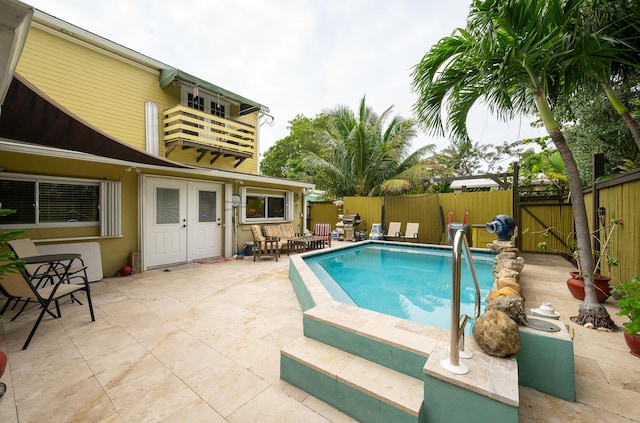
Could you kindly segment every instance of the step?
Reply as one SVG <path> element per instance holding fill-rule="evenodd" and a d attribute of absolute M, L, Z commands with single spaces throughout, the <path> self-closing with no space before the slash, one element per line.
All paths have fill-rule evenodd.
<path fill-rule="evenodd" d="M 387 368 L 362 358 L 306 337 L 301 337 L 281 350 L 281 378 L 322 400 L 360 421 L 418 422 L 424 394 L 423 381 Z"/>

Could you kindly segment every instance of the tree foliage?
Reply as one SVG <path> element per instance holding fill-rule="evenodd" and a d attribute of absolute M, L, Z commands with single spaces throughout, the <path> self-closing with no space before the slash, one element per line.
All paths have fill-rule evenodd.
<path fill-rule="evenodd" d="M 260 172 L 265 175 L 305 181 L 311 182 L 315 182 L 314 175 L 309 175 L 301 165 L 302 157 L 310 152 L 321 155 L 323 155 L 323 146 L 321 142 L 321 134 L 324 127 L 326 118 L 321 115 L 311 118 L 302 115 L 298 115 L 289 122 L 290 134 L 284 138 L 278 141 L 265 152 L 260 163 Z"/>
<path fill-rule="evenodd" d="M 589 183 L 593 181 L 592 168 L 592 158 L 594 153 L 603 153 L 605 160 L 605 174 L 609 175 L 620 172 L 621 167 L 633 164 L 632 168 L 640 167 L 640 153 L 631 132 L 614 108 L 604 92 L 600 90 L 579 89 L 572 97 L 572 101 L 568 104 L 560 103 L 558 109 L 559 117 L 564 123 L 566 136 L 577 163 L 582 183 Z M 621 101 L 633 107 L 632 116 L 637 119 L 640 102 L 640 73 L 629 76 L 615 88 Z"/>
<path fill-rule="evenodd" d="M 392 106 L 379 115 L 366 105 L 366 97 L 363 97 L 356 112 L 345 106 L 339 106 L 322 114 L 326 119 L 322 139 L 324 150 L 319 153 L 311 151 L 304 157 L 302 165 L 308 172 L 322 175 L 322 180 L 318 182 L 319 188 L 327 190 L 330 194 L 338 197 L 354 195 L 365 196 L 382 191 L 382 184 L 386 181 L 385 187 L 396 192 L 410 188 L 414 182 L 406 179 L 397 180 L 398 175 L 413 175 L 414 181 L 418 179 L 420 163 L 425 155 L 435 148 L 431 144 L 410 153 L 411 142 L 417 133 L 415 122 L 400 116 L 392 116 Z"/>
<path fill-rule="evenodd" d="M 0 257 L 0 279 L 8 273 L 17 272 L 19 268 L 23 265 L 23 261 L 16 260 L 15 254 L 9 249 L 9 241 L 17 239 L 24 234 L 25 230 L 13 230 L 11 231 L 7 231 L 0 233 Z M 16 210 L 0 208 L 0 217 L 15 213 Z"/>
<path fill-rule="evenodd" d="M 591 253 L 590 236 L 585 204 L 576 163 L 552 108 L 554 95 L 569 97 L 579 86 L 587 86 L 593 83 L 593 75 L 604 75 L 612 70 L 612 63 L 624 62 L 628 57 L 622 43 L 612 37 L 585 31 L 580 26 L 569 32 L 570 24 L 580 21 L 581 8 L 585 2 L 567 0 L 478 0 L 473 2 L 465 29 L 459 28 L 452 35 L 442 39 L 430 49 L 413 71 L 414 87 L 419 97 L 414 109 L 420 121 L 430 130 L 439 134 L 447 132 L 458 142 L 470 143 L 466 125 L 468 111 L 481 98 L 501 119 L 537 111 L 565 166 L 572 199 L 578 250 Z M 577 321 L 581 323 L 592 322 L 597 326 L 615 327 L 604 307 L 597 302 L 593 280 L 594 260 L 591 254 L 580 254 L 581 267 L 585 270 L 585 301 L 581 304 Z"/>

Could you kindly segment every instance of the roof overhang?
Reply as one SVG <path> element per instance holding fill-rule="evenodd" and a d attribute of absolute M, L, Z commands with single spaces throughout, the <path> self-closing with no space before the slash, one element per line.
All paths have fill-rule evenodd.
<path fill-rule="evenodd" d="M 29 30 L 34 11 L 33 7 L 15 0 L 0 0 L 0 105 L 2 105 L 12 80 L 14 72 L 23 49 Z"/>
<path fill-rule="evenodd" d="M 295 188 L 312 189 L 316 186 L 312 184 L 283 178 L 272 177 L 261 175 L 256 175 L 239 172 L 212 169 L 196 168 L 169 168 L 152 164 L 148 164 L 103 157 L 81 152 L 65 150 L 57 148 L 0 138 L 0 151 L 24 154 L 40 157 L 75 160 L 128 167 L 133 167 L 150 174 L 156 171 L 169 171 L 176 172 L 175 176 L 190 176 L 207 177 L 214 180 L 241 181 L 248 183 L 256 183 L 261 185 L 284 186 Z"/>
<path fill-rule="evenodd" d="M 16 73 L 7 93 L 3 109 L 0 115 L 0 137 L 41 145 L 80 152 L 131 162 L 177 168 L 185 168 L 189 166 L 158 157 L 128 145 L 110 136 L 67 110 Z"/>
<path fill-rule="evenodd" d="M 204 80 L 194 76 L 175 68 L 160 69 L 159 84 L 163 88 L 176 81 L 199 87 L 212 93 L 218 93 L 232 101 L 238 103 L 240 107 L 240 115 L 244 115 L 258 111 L 269 112 L 269 108 L 232 92 L 224 89 Z"/>

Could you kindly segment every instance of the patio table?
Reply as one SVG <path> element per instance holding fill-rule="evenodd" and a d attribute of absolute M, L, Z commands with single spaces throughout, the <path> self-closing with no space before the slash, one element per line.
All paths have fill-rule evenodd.
<path fill-rule="evenodd" d="M 287 252 L 288 256 L 292 251 L 299 251 L 304 252 L 311 249 L 319 249 L 324 248 L 325 244 L 325 238 L 322 236 L 304 236 L 300 237 L 290 238 L 289 237 L 287 245 Z"/>

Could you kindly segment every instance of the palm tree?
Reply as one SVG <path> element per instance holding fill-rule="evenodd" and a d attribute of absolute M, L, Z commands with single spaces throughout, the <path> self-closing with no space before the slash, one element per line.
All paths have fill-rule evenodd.
<path fill-rule="evenodd" d="M 466 119 L 468 112 L 475 102 L 482 98 L 500 118 L 513 117 L 517 112 L 526 114 L 536 111 L 565 164 L 572 200 L 578 249 L 589 253 L 580 255 L 581 269 L 590 269 L 585 274 L 585 301 L 579 306 L 578 323 L 593 323 L 595 327 L 617 328 L 604 306 L 597 301 L 593 282 L 594 260 L 592 255 L 586 209 L 576 163 L 551 108 L 549 92 L 558 92 L 558 86 L 566 85 L 568 90 L 580 82 L 588 69 L 609 64 L 616 59 L 616 45 L 612 39 L 594 34 L 582 34 L 584 38 L 575 37 L 564 31 L 566 20 L 577 13 L 579 2 L 557 0 L 487 0 L 473 2 L 465 29 L 457 29 L 451 36 L 441 39 L 423 58 L 413 71 L 413 86 L 420 96 L 414 108 L 420 122 L 433 132 L 440 134 L 450 132 L 457 141 L 468 142 Z M 579 47 L 581 55 L 579 60 L 571 54 Z M 448 113 L 445 122 L 442 117 L 445 106 Z"/>
<path fill-rule="evenodd" d="M 326 151 L 322 158 L 319 154 L 309 153 L 303 158 L 303 166 L 309 171 L 316 172 L 327 176 L 323 188 L 338 197 L 353 195 L 360 196 L 367 196 L 384 182 L 391 179 L 417 165 L 425 154 L 433 150 L 435 146 L 425 146 L 410 154 L 411 141 L 417 134 L 415 122 L 398 116 L 391 117 L 393 107 L 390 107 L 379 116 L 366 106 L 366 96 L 360 102 L 357 115 L 346 106 L 340 106 L 326 112 L 326 128 L 322 137 Z"/>
<path fill-rule="evenodd" d="M 629 129 L 638 148 L 640 151 L 640 129 L 637 123 L 614 89 L 614 85 L 619 85 L 627 73 L 636 71 L 640 60 L 640 2 L 613 2 L 606 0 L 598 0 L 591 2 L 583 2 L 578 19 L 567 20 L 567 32 L 579 38 L 595 33 L 620 39 L 620 48 L 616 56 L 618 60 L 609 61 L 605 60 L 600 61 L 600 65 L 589 68 L 589 76 L 592 80 L 593 87 L 600 87 L 605 93 L 611 104 Z M 580 49 L 576 49 L 578 57 L 581 53 Z"/>

